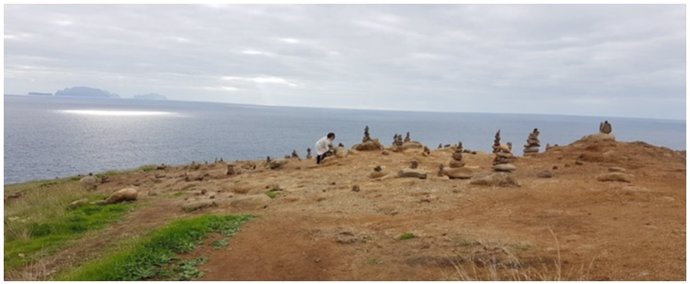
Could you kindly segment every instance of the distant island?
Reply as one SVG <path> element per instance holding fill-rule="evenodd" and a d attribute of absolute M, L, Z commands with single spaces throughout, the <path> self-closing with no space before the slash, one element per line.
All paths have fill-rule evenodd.
<path fill-rule="evenodd" d="M 133 99 L 144 100 L 167 100 L 167 97 L 166 97 L 162 95 L 153 93 L 151 93 L 147 94 L 137 95 L 133 96 Z"/>
<path fill-rule="evenodd" d="M 78 97 L 101 98 L 119 98 L 119 95 L 103 90 L 95 88 L 78 86 L 78 87 L 67 88 L 63 90 L 60 90 L 55 93 L 55 96 L 68 97 Z"/>
<path fill-rule="evenodd" d="M 53 94 L 51 93 L 35 92 L 29 92 L 28 95 L 33 96 L 53 96 Z"/>

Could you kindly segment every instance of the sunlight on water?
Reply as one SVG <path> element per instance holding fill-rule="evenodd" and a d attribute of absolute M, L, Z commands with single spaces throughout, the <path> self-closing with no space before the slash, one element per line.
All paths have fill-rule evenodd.
<path fill-rule="evenodd" d="M 177 114 L 172 112 L 154 111 L 133 111 L 111 110 L 62 110 L 58 112 L 65 113 L 82 115 L 101 116 L 172 116 Z"/>

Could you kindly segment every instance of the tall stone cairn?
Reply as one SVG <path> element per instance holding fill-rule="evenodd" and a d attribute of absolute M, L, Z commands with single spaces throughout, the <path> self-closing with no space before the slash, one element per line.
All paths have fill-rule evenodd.
<path fill-rule="evenodd" d="M 367 126 L 365 126 L 364 132 L 364 136 L 362 140 L 362 143 L 364 143 L 372 140 L 369 133 L 369 127 Z"/>
<path fill-rule="evenodd" d="M 463 163 L 463 154 L 462 156 L 463 151 L 463 147 L 462 142 L 459 142 L 457 148 L 456 146 L 450 160 L 449 165 L 450 168 L 459 168 L 464 167 L 465 163 L 464 161 Z"/>
<path fill-rule="evenodd" d="M 599 130 L 600 133 L 609 134 L 612 132 L 612 128 L 611 124 L 607 121 L 605 121 L 600 123 Z"/>
<path fill-rule="evenodd" d="M 410 142 L 411 140 L 410 136 L 410 132 L 407 132 L 403 142 Z"/>
<path fill-rule="evenodd" d="M 540 133 L 536 127 L 529 135 L 527 141 L 526 139 L 527 144 L 525 146 L 524 144 L 523 155 L 526 156 L 538 154 L 540 146 L 540 142 L 538 138 L 539 133 Z"/>
<path fill-rule="evenodd" d="M 501 144 L 500 143 L 501 138 L 500 135 L 500 128 L 495 135 L 495 139 L 493 145 L 492 144 L 493 153 L 498 153 L 500 149 Z"/>

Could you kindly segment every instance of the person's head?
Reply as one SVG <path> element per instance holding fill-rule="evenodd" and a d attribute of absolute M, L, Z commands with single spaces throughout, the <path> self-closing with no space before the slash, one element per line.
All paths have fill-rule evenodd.
<path fill-rule="evenodd" d="M 327 135 L 327 138 L 332 141 L 333 140 L 335 139 L 335 134 L 333 132 L 329 132 Z"/>

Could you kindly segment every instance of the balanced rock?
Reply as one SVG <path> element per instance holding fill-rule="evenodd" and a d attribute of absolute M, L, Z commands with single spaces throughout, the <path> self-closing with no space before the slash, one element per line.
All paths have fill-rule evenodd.
<path fill-rule="evenodd" d="M 612 132 L 612 127 L 610 123 L 606 120 L 606 121 L 600 123 L 599 131 L 600 133 L 609 134 Z"/>
<path fill-rule="evenodd" d="M 451 157 L 451 161 L 449 163 L 449 167 L 452 168 L 459 168 L 464 167 L 465 163 L 463 161 L 463 149 L 462 142 L 459 142 L 457 147 L 455 148 L 453 153 Z"/>
<path fill-rule="evenodd" d="M 398 174 L 399 177 L 408 178 L 413 178 L 426 179 L 427 177 L 427 173 L 419 169 L 413 169 L 407 168 L 399 171 Z"/>
<path fill-rule="evenodd" d="M 367 125 L 364 130 L 364 136 L 361 144 L 356 144 L 352 146 L 352 149 L 354 149 L 358 151 L 364 151 L 383 150 L 383 145 L 381 145 L 378 139 L 374 139 L 370 137 L 369 131 L 369 127 Z"/>
<path fill-rule="evenodd" d="M 254 195 L 239 197 L 233 200 L 230 204 L 233 207 L 244 210 L 252 210 L 259 209 L 267 207 L 270 202 L 271 202 L 271 198 L 264 194 L 257 194 L 259 195 Z"/>
<path fill-rule="evenodd" d="M 307 152 L 306 159 L 312 159 L 311 149 L 309 148 L 307 148 Z"/>
<path fill-rule="evenodd" d="M 475 185 L 491 186 L 508 187 L 519 187 L 520 185 L 518 181 L 512 176 L 508 173 L 502 172 L 494 172 L 491 173 L 473 177 L 470 181 L 470 184 Z"/>

